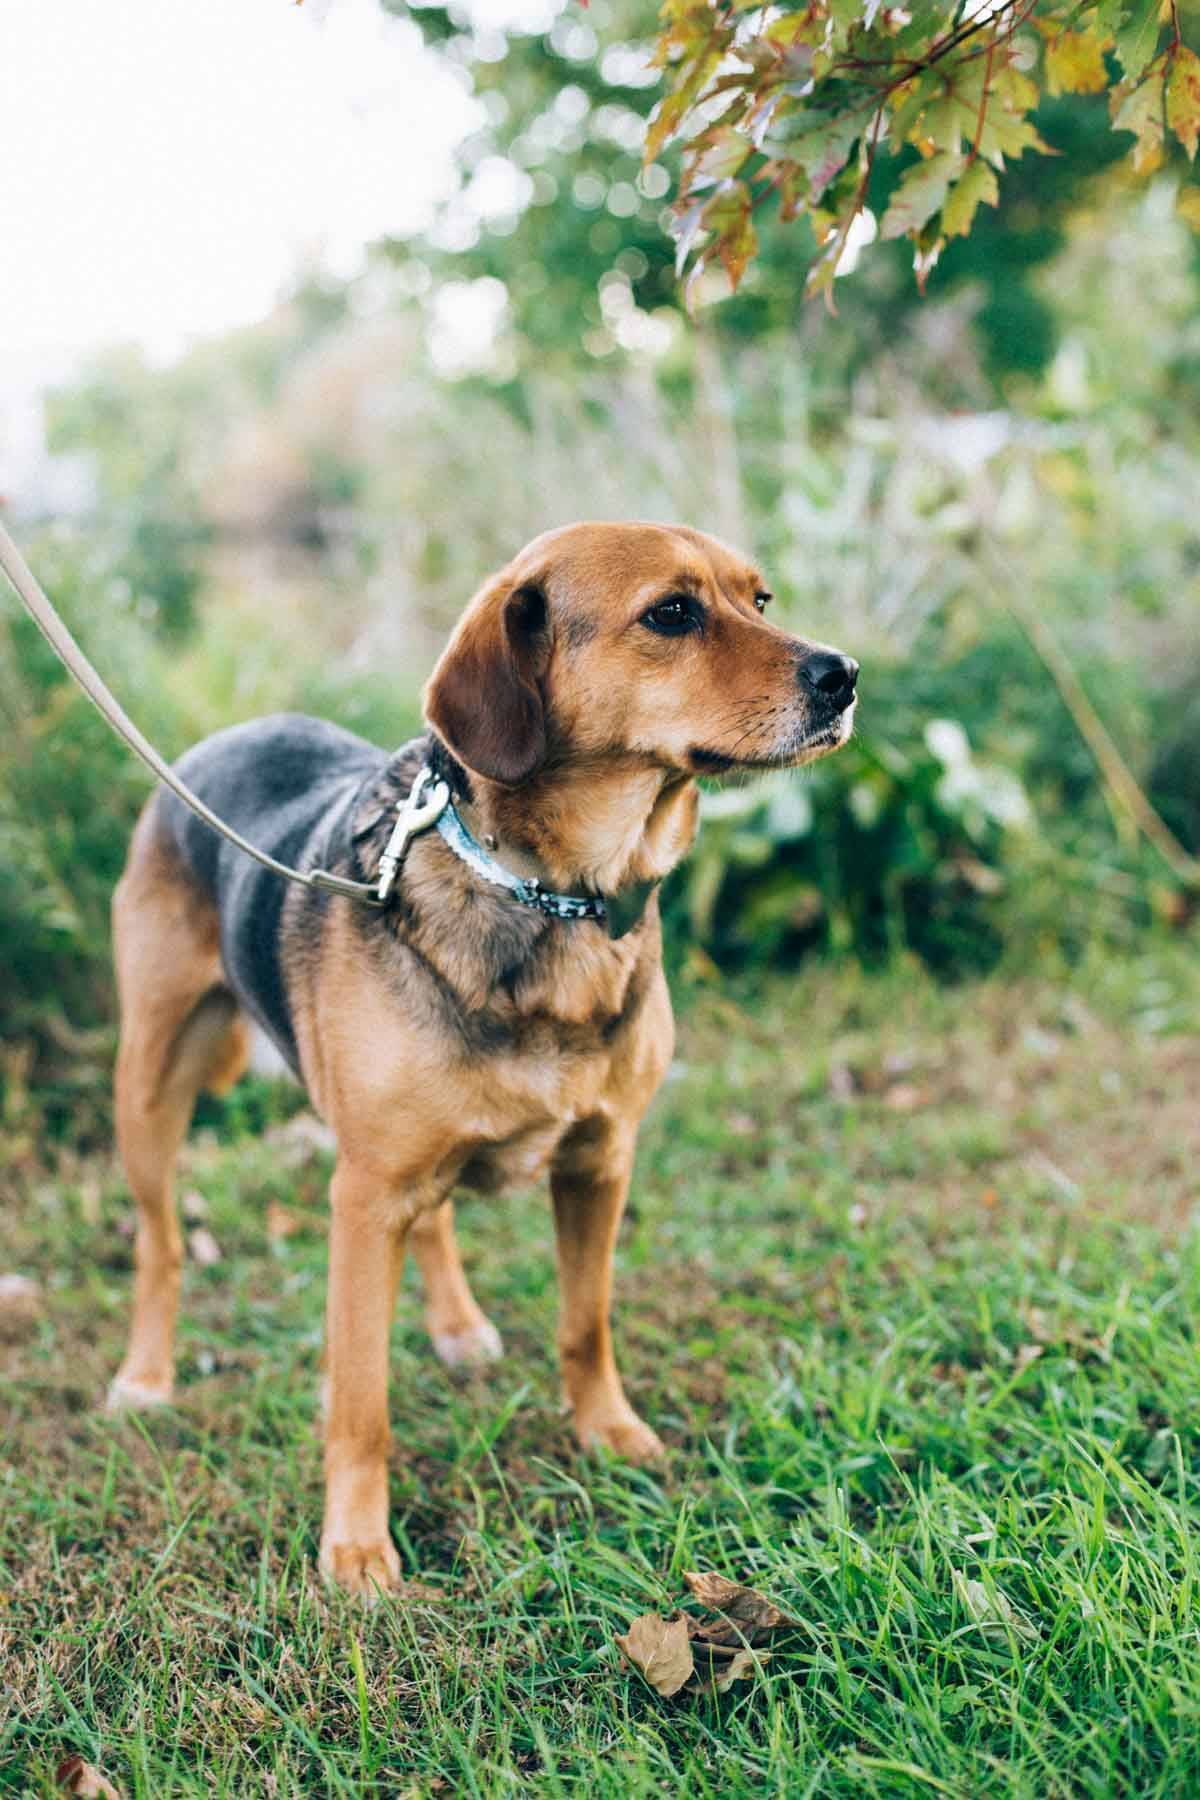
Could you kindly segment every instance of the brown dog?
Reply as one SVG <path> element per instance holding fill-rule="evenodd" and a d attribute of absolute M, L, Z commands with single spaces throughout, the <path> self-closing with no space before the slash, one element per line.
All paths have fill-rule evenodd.
<path fill-rule="evenodd" d="M 500 1342 L 470 1292 L 456 1251 L 449 1195 L 457 1186 L 492 1192 L 550 1170 L 561 1297 L 559 1344 L 564 1384 L 580 1439 L 640 1460 L 659 1453 L 659 1441 L 628 1403 L 614 1362 L 609 1326 L 611 1263 L 641 1118 L 671 1058 L 673 1035 L 654 886 L 688 850 L 697 822 L 696 774 L 800 765 L 843 744 L 851 732 L 856 664 L 773 627 L 760 615 L 769 596 L 754 565 L 694 529 L 587 523 L 542 535 L 475 595 L 425 690 L 428 734 L 391 757 L 330 725 L 289 716 L 233 728 L 190 751 L 179 770 L 220 815 L 284 861 L 372 878 L 400 803 L 426 764 L 451 787 L 457 846 L 445 821 L 412 841 L 394 892 L 382 910 L 285 884 L 238 853 L 162 790 L 146 806 L 113 904 L 122 1029 L 116 1088 L 118 1142 L 138 1209 L 135 1304 L 129 1348 L 110 1395 L 114 1405 L 169 1401 L 181 1257 L 171 1194 L 172 1165 L 200 1087 L 228 1084 L 246 1064 L 246 1014 L 271 1033 L 336 1135 L 327 1320 L 326 1502 L 320 1565 L 342 1585 L 363 1593 L 395 1584 L 399 1563 L 387 1530 L 388 1327 L 406 1250 L 420 1263 L 433 1342 L 447 1362 L 490 1359 Z"/>

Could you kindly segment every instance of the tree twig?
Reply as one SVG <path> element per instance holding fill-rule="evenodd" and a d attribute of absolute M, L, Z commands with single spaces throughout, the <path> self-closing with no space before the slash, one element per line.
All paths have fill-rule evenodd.
<path fill-rule="evenodd" d="M 1178 880 L 1191 891 L 1200 890 L 1200 861 L 1187 850 L 1152 806 L 1085 691 L 1064 651 L 1040 614 L 1019 599 L 1019 577 L 996 548 L 985 540 L 988 558 L 993 566 L 992 584 L 998 601 L 1012 614 L 1045 665 L 1071 717 L 1092 754 L 1112 798 L 1164 860 Z"/>

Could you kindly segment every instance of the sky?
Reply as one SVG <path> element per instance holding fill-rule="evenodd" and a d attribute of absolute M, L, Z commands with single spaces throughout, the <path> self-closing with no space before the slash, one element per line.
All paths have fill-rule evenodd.
<path fill-rule="evenodd" d="M 116 341 L 141 343 L 156 360 L 170 358 L 194 338 L 263 316 L 297 268 L 314 261 L 345 275 L 358 267 L 364 243 L 422 225 L 450 177 L 451 151 L 474 118 L 474 103 L 442 64 L 425 54 L 414 26 L 385 17 L 375 0 L 61 0 L 0 0 L 0 387 L 25 389 L 46 370 L 56 373 L 86 350 Z"/>

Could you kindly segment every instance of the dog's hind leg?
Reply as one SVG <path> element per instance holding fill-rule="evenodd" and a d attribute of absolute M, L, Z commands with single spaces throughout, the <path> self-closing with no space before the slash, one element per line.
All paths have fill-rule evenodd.
<path fill-rule="evenodd" d="M 455 1234 L 452 1202 L 447 1201 L 435 1209 L 419 1216 L 409 1228 L 408 1244 L 419 1266 L 426 1293 L 426 1323 L 436 1354 L 447 1367 L 476 1367 L 497 1360 L 503 1352 L 499 1333 L 480 1308 L 471 1291 L 462 1264 Z"/>
<path fill-rule="evenodd" d="M 113 920 L 121 1025 L 115 1087 L 116 1140 L 137 1209 L 134 1307 L 127 1352 L 109 1391 L 109 1408 L 160 1404 L 171 1400 L 174 1374 L 174 1334 L 183 1255 L 173 1199 L 173 1167 L 201 1087 L 229 1085 L 245 1065 L 248 1037 L 232 996 L 221 983 L 215 910 L 193 885 L 172 852 L 155 838 L 152 804 L 138 825 L 126 871 L 114 895 Z"/>

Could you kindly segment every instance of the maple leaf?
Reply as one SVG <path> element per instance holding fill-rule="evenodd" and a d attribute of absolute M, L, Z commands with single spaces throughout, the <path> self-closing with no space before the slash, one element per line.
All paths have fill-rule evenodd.
<path fill-rule="evenodd" d="M 893 195 L 880 225 L 880 237 L 886 240 L 917 232 L 936 214 L 946 198 L 949 186 L 964 169 L 964 158 L 959 152 L 940 152 L 908 170 Z"/>
<path fill-rule="evenodd" d="M 1107 87 L 1109 78 L 1104 63 L 1104 51 L 1112 45 L 1112 36 L 1094 31 L 1063 31 L 1046 43 L 1045 52 L 1046 85 L 1050 94 L 1103 92 Z"/>
<path fill-rule="evenodd" d="M 1114 129 L 1133 132 L 1137 140 L 1131 158 L 1134 170 L 1139 173 L 1149 172 L 1161 162 L 1163 135 L 1164 72 L 1160 67 L 1135 84 L 1121 83 L 1113 92 L 1110 102 Z"/>
<path fill-rule="evenodd" d="M 999 194 L 997 177 L 991 166 L 980 158 L 969 164 L 951 190 L 942 207 L 942 230 L 947 237 L 969 234 L 977 207 L 984 202 L 994 207 L 998 204 Z"/>
<path fill-rule="evenodd" d="M 1175 50 L 1166 89 L 1166 116 L 1167 124 L 1183 146 L 1190 159 L 1194 161 L 1200 133 L 1200 56 L 1181 44 Z"/>
<path fill-rule="evenodd" d="M 1160 0 L 1127 0 L 1123 22 L 1116 31 L 1115 42 L 1116 53 L 1127 80 L 1133 80 L 1145 70 L 1156 50 L 1159 33 L 1159 12 Z"/>

